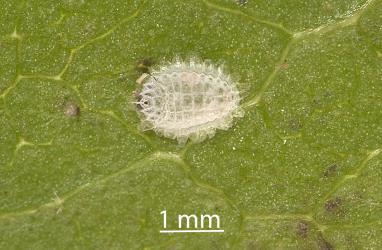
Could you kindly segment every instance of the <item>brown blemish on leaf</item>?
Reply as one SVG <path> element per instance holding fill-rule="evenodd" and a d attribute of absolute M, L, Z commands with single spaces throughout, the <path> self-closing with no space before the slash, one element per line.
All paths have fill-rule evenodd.
<path fill-rule="evenodd" d="M 338 171 L 338 166 L 337 164 L 333 164 L 331 165 L 326 169 L 324 173 L 324 177 L 327 178 L 335 176 Z"/>
<path fill-rule="evenodd" d="M 334 247 L 326 240 L 324 238 L 322 235 L 323 234 L 319 234 L 317 238 L 317 243 L 320 250 L 334 250 Z"/>
<path fill-rule="evenodd" d="M 68 102 L 66 103 L 65 104 L 63 110 L 65 116 L 70 118 L 74 118 L 79 116 L 80 114 L 80 107 L 76 104 L 72 102 Z"/>
<path fill-rule="evenodd" d="M 306 238 L 309 232 L 309 226 L 307 222 L 305 221 L 301 221 L 297 223 L 296 228 L 296 234 L 301 237 L 304 238 Z"/>
<path fill-rule="evenodd" d="M 338 197 L 331 199 L 326 201 L 325 205 L 324 206 L 326 211 L 333 213 L 334 212 L 338 212 L 339 209 L 342 204 L 342 199 Z"/>
<path fill-rule="evenodd" d="M 302 128 L 302 124 L 299 120 L 295 119 L 293 119 L 289 121 L 288 126 L 291 130 L 296 131 L 300 130 Z"/>
<path fill-rule="evenodd" d="M 289 63 L 288 65 L 286 58 L 284 61 L 280 66 L 281 69 L 285 70 L 289 68 Z"/>
<path fill-rule="evenodd" d="M 153 63 L 152 59 L 148 58 L 144 58 L 142 59 L 137 62 L 136 69 L 142 73 L 148 73 L 150 72 L 150 68 L 153 64 Z"/>
<path fill-rule="evenodd" d="M 321 108 L 324 104 L 329 102 L 332 99 L 333 95 L 331 92 L 327 91 L 325 91 L 325 92 L 318 95 L 314 97 L 312 101 L 311 101 L 313 109 L 314 108 Z"/>

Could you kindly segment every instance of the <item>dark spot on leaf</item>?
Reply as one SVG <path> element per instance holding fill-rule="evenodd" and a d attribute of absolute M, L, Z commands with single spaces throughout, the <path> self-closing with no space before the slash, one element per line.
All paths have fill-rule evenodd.
<path fill-rule="evenodd" d="M 319 234 L 317 238 L 317 243 L 320 250 L 334 250 L 334 247 L 325 239 L 324 238 L 322 235 L 323 234 Z"/>
<path fill-rule="evenodd" d="M 327 178 L 335 176 L 338 171 L 338 166 L 337 164 L 333 164 L 331 165 L 326 169 L 324 173 L 324 177 Z"/>
<path fill-rule="evenodd" d="M 314 97 L 312 103 L 313 101 L 313 106 L 321 106 L 322 102 L 321 98 L 319 97 Z"/>
<path fill-rule="evenodd" d="M 76 104 L 72 102 L 69 102 L 65 103 L 63 111 L 65 116 L 71 118 L 78 117 L 80 114 L 80 107 Z"/>
<path fill-rule="evenodd" d="M 302 124 L 299 120 L 295 119 L 293 119 L 289 121 L 288 126 L 291 130 L 296 131 L 300 130 L 302 128 Z"/>
<path fill-rule="evenodd" d="M 303 238 L 306 238 L 309 232 L 309 226 L 307 222 L 305 221 L 301 221 L 297 223 L 296 227 L 296 231 L 297 235 Z"/>
<path fill-rule="evenodd" d="M 321 108 L 324 104 L 328 103 L 332 98 L 333 100 L 333 94 L 331 92 L 327 91 L 325 91 L 325 92 L 318 95 L 313 98 L 312 102 L 312 106 L 316 108 Z"/>
<path fill-rule="evenodd" d="M 152 59 L 148 58 L 144 58 L 140 60 L 137 63 L 136 68 L 139 72 L 144 73 L 148 73 L 150 72 L 150 68 L 153 64 L 153 63 Z"/>
<path fill-rule="evenodd" d="M 326 211 L 331 212 L 337 212 L 342 203 L 342 199 L 338 197 L 331 199 L 326 201 L 325 205 L 324 206 Z"/>

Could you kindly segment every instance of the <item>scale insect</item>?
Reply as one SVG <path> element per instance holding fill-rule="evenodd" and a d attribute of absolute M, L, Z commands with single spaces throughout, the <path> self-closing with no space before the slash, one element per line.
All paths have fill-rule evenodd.
<path fill-rule="evenodd" d="M 148 74 L 144 74 L 136 81 L 143 84 L 140 92 L 137 92 L 137 103 L 138 110 L 142 115 L 142 122 L 141 126 L 144 130 L 151 129 L 157 133 L 165 137 L 175 139 L 181 144 L 185 144 L 188 139 L 195 142 L 200 142 L 206 139 L 214 136 L 217 129 L 227 130 L 232 126 L 233 118 L 243 116 L 243 112 L 239 107 L 240 99 L 239 92 L 235 83 L 229 75 L 224 73 L 221 67 L 216 67 L 214 65 L 192 59 L 186 62 L 178 60 L 172 63 L 165 64 Z"/>

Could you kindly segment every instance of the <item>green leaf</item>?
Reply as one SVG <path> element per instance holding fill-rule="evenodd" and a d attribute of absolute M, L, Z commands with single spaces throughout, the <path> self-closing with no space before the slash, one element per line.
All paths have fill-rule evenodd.
<path fill-rule="evenodd" d="M 236 1 L 232 0 L 176 1 L 71 1 L 2 1 L 0 8 L 0 249 L 315 249 L 378 249 L 382 244 L 382 59 L 382 0 L 291 1 Z M 185 60 L 195 57 L 221 65 L 239 84 L 245 116 L 235 120 L 234 126 L 201 143 L 179 146 L 177 142 L 157 136 L 154 132 L 138 130 L 139 116 L 132 102 L 141 70 L 137 66 L 142 59 L 155 66 L 178 57 Z M 225 233 L 159 234 L 163 227 L 162 210 L 167 210 L 167 229 L 177 229 L 176 216 L 180 214 L 218 214 Z"/>

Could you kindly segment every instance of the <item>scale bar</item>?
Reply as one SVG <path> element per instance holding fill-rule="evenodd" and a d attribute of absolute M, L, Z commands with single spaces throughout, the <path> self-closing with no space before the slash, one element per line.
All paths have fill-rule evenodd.
<path fill-rule="evenodd" d="M 222 233 L 225 231 L 223 230 L 209 230 L 205 229 L 207 230 L 160 230 L 160 233 Z"/>

